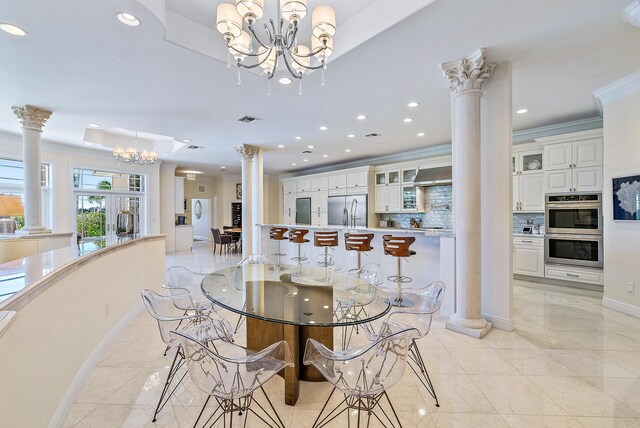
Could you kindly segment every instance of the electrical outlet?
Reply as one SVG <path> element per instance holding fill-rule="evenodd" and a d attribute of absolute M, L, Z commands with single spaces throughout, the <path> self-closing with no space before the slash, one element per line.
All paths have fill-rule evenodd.
<path fill-rule="evenodd" d="M 635 292 L 635 284 L 631 282 L 627 282 L 626 285 L 626 292 L 630 294 L 634 294 Z"/>

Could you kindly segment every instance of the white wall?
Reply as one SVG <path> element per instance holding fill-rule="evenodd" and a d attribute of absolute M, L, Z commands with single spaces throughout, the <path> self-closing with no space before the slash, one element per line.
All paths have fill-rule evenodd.
<path fill-rule="evenodd" d="M 159 215 L 160 221 L 160 233 L 166 234 L 166 252 L 175 252 L 175 173 L 176 165 L 168 164 L 162 164 L 160 167 L 159 179 L 160 195 L 160 211 Z"/>
<path fill-rule="evenodd" d="M 604 254 L 605 272 L 603 305 L 640 317 L 640 234 L 640 222 L 613 222 L 612 217 L 612 177 L 640 174 L 640 74 L 636 73 L 635 78 L 627 79 L 612 85 L 607 92 L 616 94 L 609 97 L 603 97 L 604 167 L 603 211 L 604 221 Z M 635 294 L 626 293 L 626 282 L 635 283 Z"/>
<path fill-rule="evenodd" d="M 73 147 L 51 142 L 46 140 L 46 125 L 43 133 L 42 154 L 42 162 L 51 164 L 52 210 L 53 232 L 75 232 L 75 204 L 72 197 L 73 183 L 70 169 L 74 167 L 84 167 L 108 170 L 119 170 L 118 166 L 110 152 L 86 149 L 82 147 Z M 125 171 L 147 174 L 147 212 L 148 216 L 147 233 L 152 234 L 160 233 L 160 202 L 159 173 L 157 167 L 150 167 L 132 166 Z M 0 157 L 18 160 L 22 160 L 22 139 L 21 135 L 0 132 Z M 124 170 L 125 166 L 119 169 Z"/>

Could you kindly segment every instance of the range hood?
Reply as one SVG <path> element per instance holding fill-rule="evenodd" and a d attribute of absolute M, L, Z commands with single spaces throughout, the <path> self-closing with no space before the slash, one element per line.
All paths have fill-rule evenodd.
<path fill-rule="evenodd" d="M 416 186 L 433 186 L 448 185 L 452 184 L 452 166 L 446 166 L 444 167 L 440 167 L 424 169 L 419 169 L 413 183 Z"/>

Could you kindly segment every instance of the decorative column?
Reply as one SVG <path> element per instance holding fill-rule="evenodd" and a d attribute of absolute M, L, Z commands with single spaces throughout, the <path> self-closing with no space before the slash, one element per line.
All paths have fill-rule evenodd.
<path fill-rule="evenodd" d="M 23 129 L 23 154 L 24 176 L 24 211 L 25 223 L 24 227 L 16 232 L 16 234 L 24 235 L 44 233 L 52 233 L 42 223 L 41 168 L 41 155 L 40 146 L 43 127 L 53 112 L 28 105 L 20 107 L 14 105 L 12 109 L 18 118 Z"/>
<path fill-rule="evenodd" d="M 242 252 L 243 258 L 253 254 L 252 240 L 253 232 L 253 226 L 254 222 L 252 218 L 253 211 L 252 206 L 252 167 L 253 159 L 259 149 L 254 146 L 244 144 L 235 148 L 237 152 L 241 156 L 242 166 Z"/>
<path fill-rule="evenodd" d="M 257 147 L 257 151 L 253 161 L 252 182 L 252 214 L 253 236 L 252 245 L 254 252 L 259 253 L 261 252 L 261 232 L 259 227 L 255 226 L 257 224 L 263 224 L 263 195 L 264 191 L 263 170 L 263 150 Z"/>
<path fill-rule="evenodd" d="M 483 337 L 491 328 L 491 324 L 482 318 L 481 311 L 481 229 L 480 225 L 481 199 L 481 135 L 480 130 L 482 85 L 492 74 L 495 64 L 486 62 L 482 48 L 468 57 L 452 62 L 444 63 L 440 66 L 450 83 L 453 104 L 452 115 L 453 172 L 456 246 L 455 256 L 456 262 L 456 312 L 446 324 L 446 328 L 477 338 Z"/>

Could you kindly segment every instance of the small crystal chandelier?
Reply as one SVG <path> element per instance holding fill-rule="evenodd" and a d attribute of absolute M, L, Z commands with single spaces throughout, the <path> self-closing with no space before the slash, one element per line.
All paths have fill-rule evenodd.
<path fill-rule="evenodd" d="M 123 163 L 130 164 L 137 163 L 144 166 L 149 165 L 154 165 L 158 159 L 158 153 L 154 151 L 149 151 L 143 150 L 142 152 L 138 152 L 137 148 L 138 138 L 138 134 L 136 130 L 135 135 L 135 143 L 134 147 L 127 147 L 126 149 L 122 147 L 116 147 L 113 151 L 113 155 L 119 163 Z"/>
<path fill-rule="evenodd" d="M 308 12 L 306 0 L 281 0 L 279 25 L 275 24 L 273 19 L 269 19 L 270 25 L 263 24 L 268 40 L 260 39 L 254 29 L 254 23 L 264 15 L 264 0 L 236 0 L 236 4 L 224 3 L 217 5 L 217 28 L 227 43 L 229 60 L 228 66 L 231 66 L 231 57 L 235 58 L 235 64 L 238 68 L 238 84 L 240 84 L 240 68 L 252 69 L 260 66 L 270 81 L 274 76 L 281 58 L 292 77 L 301 80 L 306 71 L 322 69 L 322 85 L 324 85 L 324 73 L 327 58 L 333 53 L 333 40 L 336 30 L 335 10 L 327 6 L 319 6 L 312 11 L 312 27 L 311 48 L 299 43 L 297 39 L 298 25 Z M 248 56 L 257 60 L 249 65 L 243 62 Z M 242 19 L 247 23 L 247 32 L 243 28 Z M 312 65 L 312 58 L 316 58 L 318 65 Z M 253 45 L 257 46 L 254 52 Z"/>

